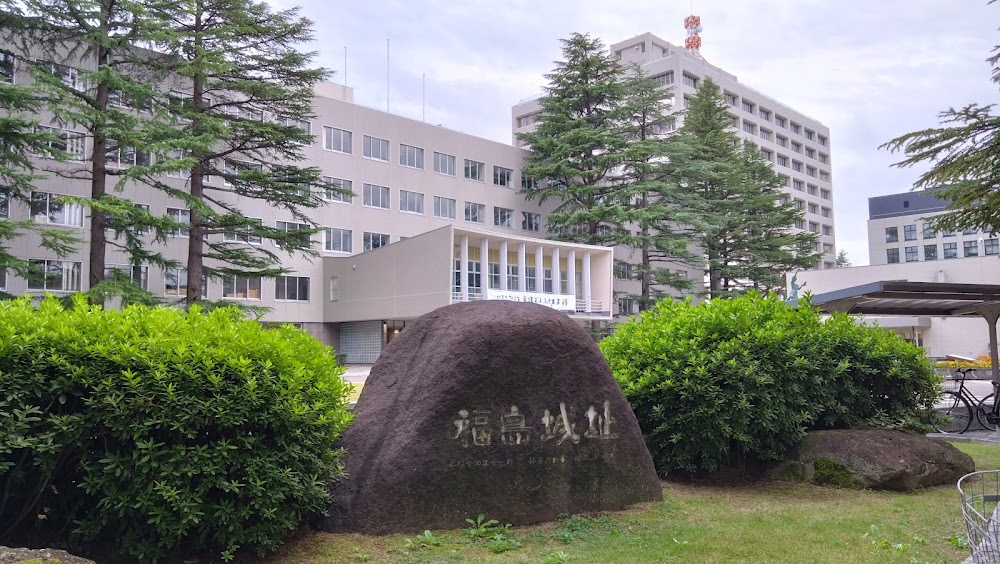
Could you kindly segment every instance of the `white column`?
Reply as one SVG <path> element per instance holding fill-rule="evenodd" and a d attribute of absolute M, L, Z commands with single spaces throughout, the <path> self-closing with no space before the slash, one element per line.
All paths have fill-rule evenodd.
<path fill-rule="evenodd" d="M 522 242 L 518 247 L 518 291 L 522 292 L 526 291 L 526 244 Z"/>
<path fill-rule="evenodd" d="M 487 294 L 489 286 L 489 263 L 488 259 L 489 251 L 489 244 L 488 240 L 485 236 L 481 238 L 480 249 L 480 270 L 481 274 L 480 281 L 481 299 L 487 299 Z"/>
<path fill-rule="evenodd" d="M 505 291 L 509 289 L 507 286 L 507 268 L 508 264 L 507 262 L 508 246 L 507 241 L 501 241 L 499 250 L 500 256 L 500 289 Z"/>
<path fill-rule="evenodd" d="M 562 293 L 561 292 L 560 248 L 553 249 L 551 257 L 553 285 L 553 293 L 558 294 Z"/>
<path fill-rule="evenodd" d="M 462 236 L 460 246 L 460 283 L 461 301 L 465 302 L 469 301 L 468 272 L 469 244 L 468 236 Z"/>
<path fill-rule="evenodd" d="M 574 312 L 575 310 L 576 289 L 575 284 L 575 261 L 576 255 L 575 250 L 569 250 L 567 254 L 567 290 L 574 304 Z"/>
<path fill-rule="evenodd" d="M 540 245 L 536 247 L 535 256 L 535 291 L 541 294 L 544 290 L 544 274 L 543 247 Z"/>
<path fill-rule="evenodd" d="M 587 252 L 583 254 L 582 265 L 583 298 L 585 302 L 585 311 L 589 313 L 592 311 L 591 296 L 591 254 Z"/>

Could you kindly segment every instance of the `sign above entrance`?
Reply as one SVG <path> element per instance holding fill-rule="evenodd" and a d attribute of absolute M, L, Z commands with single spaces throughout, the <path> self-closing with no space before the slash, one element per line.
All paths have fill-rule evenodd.
<path fill-rule="evenodd" d="M 497 300 L 540 304 L 560 311 L 575 312 L 576 308 L 575 300 L 575 296 L 567 294 L 554 294 L 531 292 L 508 291 L 492 289 L 487 289 L 487 300 Z"/>

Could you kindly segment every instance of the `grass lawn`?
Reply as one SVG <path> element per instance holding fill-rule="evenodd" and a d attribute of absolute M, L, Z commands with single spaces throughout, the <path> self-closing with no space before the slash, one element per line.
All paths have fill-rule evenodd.
<path fill-rule="evenodd" d="M 571 517 L 555 523 L 512 528 L 508 534 L 512 542 L 470 541 L 463 530 L 434 531 L 430 539 L 409 535 L 374 536 L 303 533 L 265 561 L 269 563 L 382 562 L 726 562 L 960 562 L 970 554 L 966 548 L 957 548 L 953 537 L 964 539 L 965 531 L 959 496 L 954 484 L 908 494 L 847 490 L 774 482 L 725 487 L 664 482 L 664 503 L 649 504 L 613 514 Z M 1000 446 L 956 441 L 955 445 L 975 458 L 978 470 L 1000 468 Z"/>

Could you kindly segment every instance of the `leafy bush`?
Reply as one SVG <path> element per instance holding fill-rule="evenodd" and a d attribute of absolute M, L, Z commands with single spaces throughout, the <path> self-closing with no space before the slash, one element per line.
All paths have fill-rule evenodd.
<path fill-rule="evenodd" d="M 228 560 L 238 547 L 249 546 L 263 553 L 273 548 L 308 515 L 325 512 L 329 482 L 341 472 L 340 455 L 331 445 L 350 420 L 345 397 L 349 389 L 331 351 L 306 333 L 289 326 L 268 330 L 233 309 L 221 308 L 207 313 L 194 306 L 189 312 L 170 307 L 131 306 L 118 311 L 89 306 L 79 295 L 69 309 L 53 298 L 44 299 L 37 309 L 26 299 L 0 302 L 0 483 L 0 539 L 18 539 L 43 529 L 62 539 L 69 530 L 75 542 L 119 547 L 125 554 L 146 561 L 192 550 L 217 549 Z"/>
<path fill-rule="evenodd" d="M 712 471 L 746 457 L 758 460 L 778 460 L 804 437 L 807 430 L 877 425 L 888 420 L 905 427 L 920 426 L 919 418 L 932 404 L 941 380 L 922 351 L 890 331 L 860 324 L 848 315 L 837 314 L 825 320 L 807 303 L 794 309 L 775 297 L 752 293 L 742 298 L 710 300 L 695 306 L 689 301 L 662 300 L 655 308 L 622 325 L 600 345 L 636 416 L 660 474 L 676 471 Z"/>

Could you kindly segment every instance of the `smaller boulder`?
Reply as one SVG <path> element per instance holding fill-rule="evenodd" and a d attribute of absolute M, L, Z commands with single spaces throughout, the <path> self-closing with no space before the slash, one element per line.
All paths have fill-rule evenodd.
<path fill-rule="evenodd" d="M 803 481 L 819 485 L 908 491 L 923 487 L 953 484 L 964 475 L 976 471 L 973 459 L 945 441 L 914 433 L 879 429 L 846 429 L 809 432 L 798 448 L 795 454 L 771 471 L 771 477 L 777 479 Z"/>
<path fill-rule="evenodd" d="M 0 546 L 0 564 L 48 563 L 53 564 L 57 563 L 62 564 L 96 564 L 95 561 L 73 555 L 65 551 L 61 550 L 46 548 L 40 549 L 16 548 L 9 548 L 4 546 Z"/>

